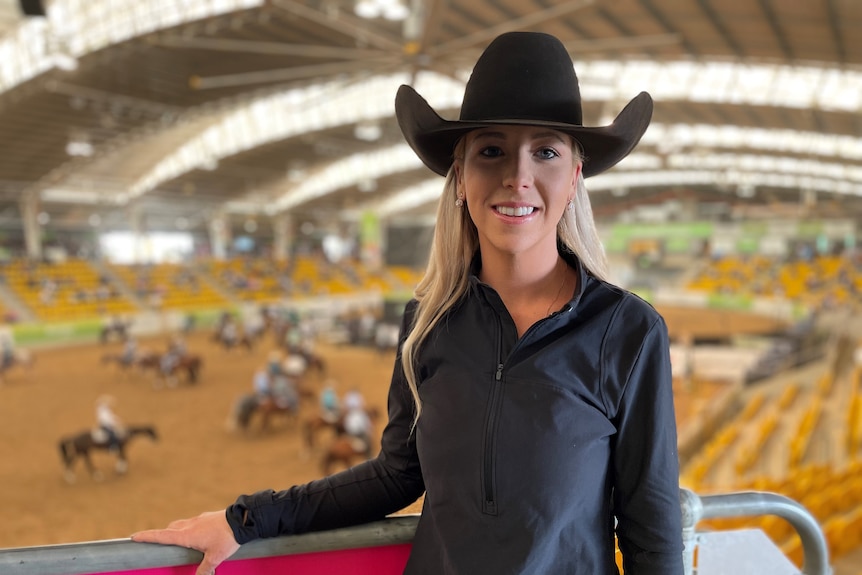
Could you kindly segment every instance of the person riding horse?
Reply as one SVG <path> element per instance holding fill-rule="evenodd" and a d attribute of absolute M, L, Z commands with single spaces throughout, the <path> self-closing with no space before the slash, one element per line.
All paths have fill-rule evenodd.
<path fill-rule="evenodd" d="M 179 336 L 174 336 L 169 343 L 167 353 L 163 355 L 160 361 L 160 366 L 163 376 L 167 377 L 171 375 L 175 369 L 187 352 L 184 340 Z"/>
<path fill-rule="evenodd" d="M 102 395 L 96 401 L 96 413 L 97 427 L 93 433 L 94 442 L 107 444 L 108 448 L 111 452 L 116 452 L 119 450 L 121 441 L 126 432 L 121 420 L 114 411 L 116 400 L 113 396 L 107 395 Z"/>

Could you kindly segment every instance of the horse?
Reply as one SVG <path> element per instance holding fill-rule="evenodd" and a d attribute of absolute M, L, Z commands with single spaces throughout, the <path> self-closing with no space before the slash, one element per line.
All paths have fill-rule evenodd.
<path fill-rule="evenodd" d="M 101 358 L 101 363 L 104 365 L 112 363 L 116 364 L 119 369 L 125 371 L 134 367 L 138 364 L 138 358 L 132 358 L 130 361 L 123 353 L 104 353 Z"/>
<path fill-rule="evenodd" d="M 83 460 L 92 478 L 96 480 L 101 480 L 102 476 L 100 471 L 94 467 L 89 453 L 94 450 L 108 450 L 110 446 L 108 439 L 94 437 L 94 430 L 86 430 L 81 432 L 61 438 L 58 444 L 62 462 L 64 466 L 64 478 L 69 484 L 74 483 L 75 479 L 74 464 L 79 458 Z M 128 468 L 125 449 L 129 441 L 138 436 L 145 436 L 154 441 L 158 441 L 158 435 L 154 427 L 150 425 L 142 425 L 138 426 L 129 426 L 124 433 L 118 439 L 116 450 L 117 461 L 115 467 L 116 473 L 124 474 Z"/>
<path fill-rule="evenodd" d="M 168 375 L 170 377 L 179 372 L 185 372 L 187 383 L 194 384 L 198 382 L 198 378 L 203 365 L 203 361 L 200 355 L 194 354 L 184 354 L 178 361 Z"/>
<path fill-rule="evenodd" d="M 329 446 L 321 460 L 321 469 L 325 475 L 329 475 L 331 469 L 334 464 L 340 464 L 346 468 L 350 467 L 358 459 L 366 460 L 371 458 L 372 454 L 372 448 L 370 442 L 359 438 L 347 435 L 340 435 L 335 438 Z"/>
<path fill-rule="evenodd" d="M 333 419 L 318 415 L 306 420 L 303 425 L 303 438 L 307 454 L 310 453 L 315 449 L 315 438 L 321 430 L 331 430 L 336 440 L 339 438 L 347 435 L 344 423 L 344 412 L 338 417 Z M 376 423 L 380 416 L 380 410 L 376 407 L 366 407 L 366 411 L 372 424 Z"/>
<path fill-rule="evenodd" d="M 135 364 L 141 371 L 153 370 L 157 376 L 163 376 L 170 386 L 175 385 L 178 374 L 184 373 L 186 381 L 191 384 L 196 384 L 203 366 L 203 361 L 200 355 L 194 354 L 186 354 L 180 357 L 170 369 L 167 373 L 163 373 L 161 364 L 162 356 L 156 353 L 148 353 L 138 357 Z"/>
<path fill-rule="evenodd" d="M 131 321 L 117 321 L 106 325 L 101 328 L 99 336 L 99 340 L 101 344 L 106 344 L 114 336 L 116 336 L 117 340 L 123 342 L 127 340 L 129 336 L 129 329 L 132 323 Z"/>
<path fill-rule="evenodd" d="M 248 430 L 252 418 L 256 413 L 261 416 L 260 430 L 268 430 L 271 417 L 277 415 L 282 415 L 294 421 L 300 407 L 295 402 L 279 402 L 269 399 L 262 401 L 258 395 L 254 393 L 243 394 L 236 402 L 228 425 L 232 429 Z"/>
<path fill-rule="evenodd" d="M 315 438 L 321 430 L 331 429 L 336 437 L 346 433 L 343 422 L 343 416 L 339 417 L 335 419 L 327 418 L 322 415 L 318 415 L 304 421 L 302 428 L 304 443 L 308 452 L 311 452 L 315 446 Z"/>
<path fill-rule="evenodd" d="M 0 383 L 2 383 L 5 375 L 8 370 L 16 366 L 21 366 L 29 369 L 33 363 L 33 356 L 27 349 L 16 348 L 9 353 L 0 357 Z"/>

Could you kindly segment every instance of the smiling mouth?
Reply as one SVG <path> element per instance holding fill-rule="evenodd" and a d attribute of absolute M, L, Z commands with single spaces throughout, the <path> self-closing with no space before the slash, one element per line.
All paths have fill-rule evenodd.
<path fill-rule="evenodd" d="M 502 215 L 513 217 L 521 217 L 529 215 L 533 213 L 537 209 L 534 207 L 517 207 L 495 206 L 494 210 Z"/>

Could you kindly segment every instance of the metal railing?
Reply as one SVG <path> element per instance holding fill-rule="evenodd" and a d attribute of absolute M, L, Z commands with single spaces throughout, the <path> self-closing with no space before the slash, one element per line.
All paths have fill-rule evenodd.
<path fill-rule="evenodd" d="M 803 556 L 802 575 L 832 575 L 832 570 L 829 564 L 827 541 L 817 521 L 803 505 L 789 498 L 778 494 L 766 492 L 743 492 L 701 496 L 689 490 L 681 489 L 680 495 L 683 517 L 684 562 L 687 575 L 693 575 L 693 560 L 697 539 L 696 526 L 702 519 L 744 517 L 775 515 L 788 521 L 798 533 L 802 542 Z"/>
<path fill-rule="evenodd" d="M 198 563 L 203 556 L 199 552 L 179 547 L 133 543 L 128 538 L 81 543 L 0 549 L 0 572 L 4 575 L 87 575 L 95 573 L 179 566 Z M 831 575 L 826 540 L 816 519 L 798 502 L 777 494 L 765 492 L 746 492 L 701 496 L 687 489 L 681 489 L 680 497 L 683 519 L 684 562 L 686 575 L 694 575 L 694 551 L 698 541 L 697 524 L 704 519 L 776 515 L 788 521 L 800 535 L 804 557 L 802 575 Z M 328 531 L 253 541 L 242 546 L 230 561 L 294 555 L 316 552 L 409 544 L 413 539 L 418 521 L 417 515 L 403 515 L 364 525 Z"/>

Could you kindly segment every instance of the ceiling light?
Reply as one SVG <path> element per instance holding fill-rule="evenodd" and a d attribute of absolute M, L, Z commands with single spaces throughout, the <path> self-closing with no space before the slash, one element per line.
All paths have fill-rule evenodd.
<path fill-rule="evenodd" d="M 378 122 L 361 122 L 356 125 L 354 129 L 354 136 L 359 140 L 372 142 L 379 140 L 382 135 L 382 128 Z"/>
<path fill-rule="evenodd" d="M 355 4 L 354 11 L 357 16 L 367 19 L 372 19 L 380 17 L 381 13 L 381 8 L 378 3 L 372 0 L 360 0 Z"/>
<path fill-rule="evenodd" d="M 376 191 L 377 187 L 377 181 L 372 178 L 361 178 L 357 183 L 357 187 L 359 191 L 364 193 Z"/>
<path fill-rule="evenodd" d="M 384 18 L 388 20 L 395 21 L 405 20 L 409 15 L 409 8 L 400 0 L 358 0 L 354 6 L 354 11 L 357 16 L 367 19 Z"/>
<path fill-rule="evenodd" d="M 394 3 L 385 7 L 383 11 L 383 17 L 388 20 L 393 21 L 398 21 L 405 20 L 409 15 L 409 9 L 404 5 L 400 3 Z"/>
<path fill-rule="evenodd" d="M 93 155 L 94 151 L 93 145 L 86 141 L 80 140 L 70 140 L 66 145 L 65 152 L 70 156 L 88 157 Z"/>

